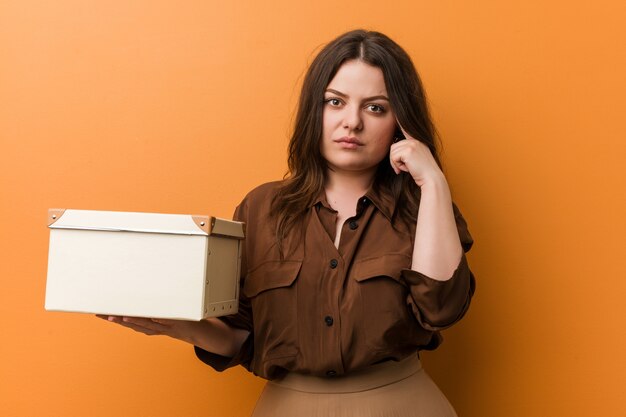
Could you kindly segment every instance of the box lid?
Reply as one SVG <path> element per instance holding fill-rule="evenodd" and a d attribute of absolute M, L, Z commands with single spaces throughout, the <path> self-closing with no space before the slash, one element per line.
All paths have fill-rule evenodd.
<path fill-rule="evenodd" d="M 197 215 L 151 213 L 106 211 L 63 209 L 49 209 L 48 216 L 48 226 L 52 229 L 68 229 L 114 231 L 193 235 L 221 235 L 240 239 L 244 238 L 244 223 L 209 216 Z"/>

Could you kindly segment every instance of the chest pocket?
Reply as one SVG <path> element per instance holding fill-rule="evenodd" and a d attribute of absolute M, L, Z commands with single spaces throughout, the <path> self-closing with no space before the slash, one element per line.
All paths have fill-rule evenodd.
<path fill-rule="evenodd" d="M 386 254 L 380 257 L 361 260 L 354 263 L 351 273 L 353 279 L 356 283 L 361 315 L 366 325 L 363 332 L 369 347 L 377 351 L 393 350 L 415 330 L 415 323 L 407 305 L 408 287 L 401 276 L 401 269 L 410 268 L 412 259 L 408 255 L 396 253 L 398 254 Z"/>
<path fill-rule="evenodd" d="M 296 355 L 298 351 L 297 342 L 298 338 L 297 295 L 295 284 L 302 265 L 302 261 L 268 261 L 255 268 L 247 274 L 243 288 L 244 295 L 250 299 L 254 324 L 255 339 L 255 356 L 259 360 L 264 361 L 276 358 Z"/>
<path fill-rule="evenodd" d="M 365 259 L 355 262 L 352 271 L 352 275 L 356 281 L 361 282 L 374 278 L 384 278 L 391 279 L 402 285 L 406 285 L 401 278 L 401 270 L 410 268 L 411 264 L 411 258 L 404 254 L 387 254 L 380 257 Z"/>
<path fill-rule="evenodd" d="M 243 290 L 245 295 L 250 298 L 255 297 L 259 294 L 265 291 L 277 288 L 286 287 L 290 286 L 296 280 L 302 265 L 302 261 L 269 261 L 262 264 L 249 272 L 245 280 Z"/>

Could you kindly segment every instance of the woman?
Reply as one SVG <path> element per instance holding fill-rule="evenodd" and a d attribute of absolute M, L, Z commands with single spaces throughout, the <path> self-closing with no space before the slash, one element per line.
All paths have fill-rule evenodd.
<path fill-rule="evenodd" d="M 436 348 L 441 342 L 439 331 L 454 324 L 465 314 L 474 291 L 474 279 L 463 253 L 473 245 L 464 220 L 451 200 L 450 192 L 438 159 L 434 131 L 419 78 L 407 53 L 383 34 L 358 30 L 340 36 L 321 50 L 307 72 L 302 89 L 294 132 L 289 145 L 289 176 L 283 181 L 265 184 L 250 192 L 236 209 L 234 219 L 247 223 L 239 314 L 198 322 L 109 317 L 113 321 L 147 334 L 163 334 L 193 343 L 199 358 L 219 371 L 240 364 L 258 375 L 270 380 L 257 404 L 254 416 L 286 415 L 311 416 L 455 416 L 453 408 L 421 368 L 417 351 Z"/>

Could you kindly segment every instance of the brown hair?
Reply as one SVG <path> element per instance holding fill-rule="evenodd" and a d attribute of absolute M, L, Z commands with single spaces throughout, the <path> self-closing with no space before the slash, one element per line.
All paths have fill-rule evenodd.
<path fill-rule="evenodd" d="M 277 217 L 277 239 L 282 252 L 282 241 L 288 231 L 299 220 L 323 189 L 326 177 L 326 162 L 321 154 L 320 147 L 323 126 L 323 103 L 325 90 L 343 63 L 350 60 L 359 60 L 381 69 L 392 108 L 401 126 L 412 136 L 428 146 L 436 161 L 441 166 L 436 147 L 436 132 L 430 117 L 422 84 L 410 57 L 399 45 L 382 33 L 362 30 L 354 30 L 339 36 L 324 47 L 311 64 L 304 78 L 293 132 L 288 149 L 288 172 L 272 203 L 273 212 Z M 396 213 L 407 221 L 414 221 L 419 199 L 420 191 L 410 175 L 396 175 L 389 163 L 379 163 L 374 185 L 390 192 L 396 202 Z"/>

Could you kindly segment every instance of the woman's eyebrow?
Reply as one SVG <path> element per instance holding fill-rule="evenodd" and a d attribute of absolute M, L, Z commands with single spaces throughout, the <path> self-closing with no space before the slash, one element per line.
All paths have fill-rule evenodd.
<path fill-rule="evenodd" d="M 379 100 L 383 100 L 390 101 L 389 98 L 383 95 L 378 95 L 376 96 L 368 97 L 363 99 L 363 101 Z M 332 89 L 326 89 L 326 92 L 332 93 L 344 98 L 348 98 L 348 95 L 345 94 L 339 91 Z"/>

